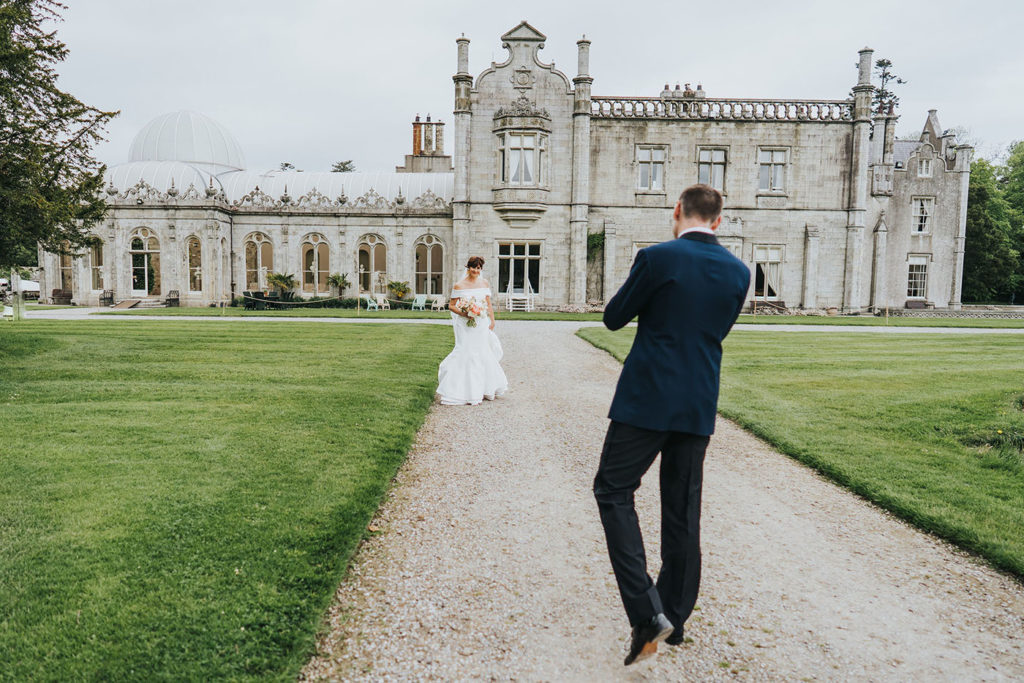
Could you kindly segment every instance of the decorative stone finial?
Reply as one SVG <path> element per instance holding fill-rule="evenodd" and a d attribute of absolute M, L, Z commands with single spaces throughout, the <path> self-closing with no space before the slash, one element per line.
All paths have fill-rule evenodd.
<path fill-rule="evenodd" d="M 209 198 L 213 198 L 216 196 L 217 192 L 213 185 L 213 180 L 212 175 L 209 180 L 209 184 L 205 191 L 206 197 Z"/>
<path fill-rule="evenodd" d="M 280 198 L 281 203 L 286 205 L 290 203 L 292 199 L 288 193 L 287 186 L 285 185 L 283 193 Z"/>
<path fill-rule="evenodd" d="M 167 195 L 173 198 L 177 196 L 179 192 L 175 185 L 175 181 L 172 175 L 171 184 L 167 191 Z"/>

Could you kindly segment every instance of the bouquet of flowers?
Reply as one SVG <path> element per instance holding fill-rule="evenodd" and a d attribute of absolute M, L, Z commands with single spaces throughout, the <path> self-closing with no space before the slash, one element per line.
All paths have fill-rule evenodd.
<path fill-rule="evenodd" d="M 467 327 L 475 327 L 477 324 L 477 319 L 486 315 L 486 303 L 472 297 L 467 298 L 460 298 L 456 307 L 463 315 L 467 316 Z"/>

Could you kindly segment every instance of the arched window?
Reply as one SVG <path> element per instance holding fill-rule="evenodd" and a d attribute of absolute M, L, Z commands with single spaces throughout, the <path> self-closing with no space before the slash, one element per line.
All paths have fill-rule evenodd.
<path fill-rule="evenodd" d="M 198 292 L 202 292 L 201 252 L 201 243 L 198 237 L 190 237 L 187 242 L 188 260 L 188 275 L 189 291 Z"/>
<path fill-rule="evenodd" d="M 434 236 L 429 234 L 420 238 L 415 247 L 415 293 L 420 294 L 440 294 L 443 290 L 443 248 L 439 240 Z"/>
<path fill-rule="evenodd" d="M 311 292 L 318 296 L 320 292 L 328 292 L 327 280 L 329 271 L 329 247 L 324 237 L 319 234 L 313 234 L 306 237 L 302 246 L 301 256 L 303 291 Z"/>
<path fill-rule="evenodd" d="M 386 266 L 387 260 L 387 248 L 382 239 L 376 235 L 367 235 L 360 239 L 358 250 L 358 261 L 359 283 L 360 290 L 371 293 L 384 292 L 387 284 Z"/>
<path fill-rule="evenodd" d="M 160 251 L 159 241 L 149 229 L 142 228 L 130 239 L 130 253 L 132 268 L 132 295 L 137 296 L 157 295 L 161 294 Z"/>
<path fill-rule="evenodd" d="M 266 275 L 273 270 L 273 247 L 268 237 L 261 233 L 255 233 L 247 238 L 244 245 L 246 282 L 246 290 L 253 291 L 261 291 L 266 289 Z"/>

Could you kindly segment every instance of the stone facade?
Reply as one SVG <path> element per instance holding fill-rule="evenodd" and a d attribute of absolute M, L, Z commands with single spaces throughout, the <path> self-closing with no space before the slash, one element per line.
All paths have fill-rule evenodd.
<path fill-rule="evenodd" d="M 753 274 L 748 300 L 805 309 L 837 308 L 848 313 L 904 306 L 959 309 L 971 147 L 956 144 L 930 111 L 919 140 L 894 140 L 895 112 L 872 113 L 871 50 L 862 49 L 852 98 L 841 100 L 715 99 L 701 86 L 669 89 L 650 97 L 593 97 L 588 39 L 578 41 L 577 75 L 571 79 L 539 58 L 546 37 L 524 21 L 500 38 L 508 58 L 474 76 L 469 72 L 468 39 L 458 38 L 452 156 L 445 155 L 443 122 L 414 122 L 412 152 L 395 174 L 249 173 L 216 158 L 190 165 L 196 176 L 183 192 L 161 167 L 145 168 L 136 184 L 122 182 L 132 174 L 114 167 L 108 189 L 111 213 L 96 232 L 104 239 L 103 284 L 119 299 L 160 296 L 177 289 L 184 305 L 220 304 L 248 288 L 246 243 L 258 234 L 272 243 L 274 271 L 303 274 L 309 264 L 303 251 L 314 237 L 327 244 L 330 272 L 344 272 L 357 281 L 361 248 L 378 241 L 386 247 L 385 280 L 408 281 L 421 290 L 415 246 L 424 240 L 440 246 L 443 273 L 422 293 L 447 293 L 471 254 L 487 258 L 485 272 L 495 290 L 532 290 L 540 307 L 578 306 L 611 296 L 627 275 L 637 249 L 668 238 L 675 199 L 686 186 L 705 179 L 721 189 L 726 199 L 719 240 L 750 266 Z M 77 303 L 98 302 L 89 254 L 63 266 L 57 256 L 43 253 L 44 295 L 70 280 Z M 133 287 L 132 238 L 144 227 L 157 239 L 161 262 L 158 294 Z M 192 238 L 201 242 L 201 288 L 190 287 L 189 247 Z M 157 163 L 153 155 L 132 163 Z M 600 248 L 588 250 L 588 234 Z"/>

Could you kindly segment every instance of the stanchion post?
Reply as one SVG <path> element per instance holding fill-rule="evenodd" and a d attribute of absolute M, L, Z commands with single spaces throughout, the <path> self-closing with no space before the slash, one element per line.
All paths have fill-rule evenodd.
<path fill-rule="evenodd" d="M 21 289 L 21 278 L 16 268 L 12 268 L 10 282 L 12 289 L 12 297 L 13 321 L 19 321 L 23 319 L 24 305 L 24 301 Z"/>

